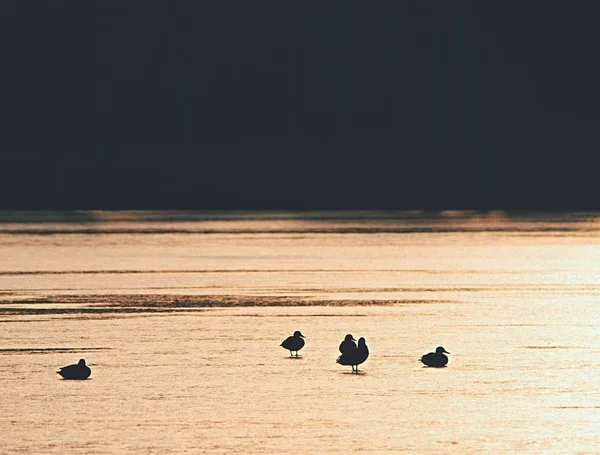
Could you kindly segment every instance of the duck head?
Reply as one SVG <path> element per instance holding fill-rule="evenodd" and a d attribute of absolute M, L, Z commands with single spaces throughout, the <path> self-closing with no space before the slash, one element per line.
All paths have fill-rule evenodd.
<path fill-rule="evenodd" d="M 366 346 L 366 341 L 364 337 L 360 337 L 362 338 L 359 338 L 358 343 L 358 347 L 362 347 Z"/>
<path fill-rule="evenodd" d="M 347 334 L 345 337 L 345 341 L 356 341 L 351 334 Z"/>
<path fill-rule="evenodd" d="M 86 366 L 86 363 L 84 359 L 80 359 L 78 363 L 79 366 Z"/>
<path fill-rule="evenodd" d="M 442 353 L 451 354 L 445 350 L 442 346 L 438 346 L 440 347 L 437 347 L 435 352 L 437 353 L 435 354 L 444 354 Z"/>
<path fill-rule="evenodd" d="M 302 337 L 300 338 L 305 338 L 301 333 L 300 331 L 295 331 L 293 335 L 295 338 Z"/>

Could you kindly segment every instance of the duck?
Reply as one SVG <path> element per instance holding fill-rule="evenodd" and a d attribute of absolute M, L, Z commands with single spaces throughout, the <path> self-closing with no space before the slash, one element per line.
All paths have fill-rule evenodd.
<path fill-rule="evenodd" d="M 305 344 L 304 337 L 300 331 L 295 331 L 293 335 L 287 338 L 282 342 L 280 346 L 290 351 L 290 356 L 293 357 L 292 351 L 295 351 L 296 353 L 295 357 L 298 357 L 298 351 L 303 348 Z"/>
<path fill-rule="evenodd" d="M 351 365 L 353 373 L 359 373 L 358 366 L 366 361 L 369 355 L 369 351 L 364 337 L 360 337 L 358 341 L 358 347 L 350 348 L 339 357 L 336 362 L 342 365 Z"/>
<path fill-rule="evenodd" d="M 448 358 L 445 354 L 451 354 L 445 350 L 442 346 L 436 348 L 435 352 L 431 352 L 421 357 L 420 361 L 424 364 L 429 367 L 434 367 L 438 368 L 446 366 L 448 362 Z"/>
<path fill-rule="evenodd" d="M 87 379 L 91 374 L 91 370 L 86 364 L 85 359 L 80 359 L 77 364 L 69 365 L 61 368 L 56 372 L 60 375 L 65 379 Z"/>
<path fill-rule="evenodd" d="M 342 342 L 339 347 L 339 350 L 341 354 L 349 353 L 352 352 L 357 349 L 356 341 L 351 334 L 347 334 Z"/>

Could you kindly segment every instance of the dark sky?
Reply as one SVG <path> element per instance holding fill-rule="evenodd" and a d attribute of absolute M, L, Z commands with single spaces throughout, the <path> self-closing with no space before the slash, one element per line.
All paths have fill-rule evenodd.
<path fill-rule="evenodd" d="M 42 1 L 3 0 L 0 18 L 0 39 L 2 43 L 2 131 L 0 159 L 0 208 L 461 208 L 600 208 L 598 177 L 600 77 L 598 10 L 594 2 L 499 1 L 225 1 Z"/>

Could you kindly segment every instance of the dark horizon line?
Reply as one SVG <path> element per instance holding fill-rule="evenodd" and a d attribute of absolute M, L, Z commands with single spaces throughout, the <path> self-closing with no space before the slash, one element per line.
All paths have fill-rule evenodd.
<path fill-rule="evenodd" d="M 600 211 L 600 207 L 584 205 L 578 206 L 567 206 L 563 205 L 555 206 L 546 205 L 532 206 L 528 205 L 482 206 L 452 206 L 448 205 L 404 206 L 357 206 L 343 205 L 339 206 L 297 205 L 254 205 L 250 206 L 244 205 L 205 206 L 177 205 L 168 206 L 143 204 L 139 205 L 106 205 L 92 206 L 60 205 L 46 206 L 29 205 L 16 207 L 12 206 L 0 206 L 0 212 L 29 212 L 33 211 L 56 212 L 103 211 L 249 211 L 253 212 L 268 211 L 284 212 L 289 211 L 298 212 L 321 211 L 416 211 L 429 212 L 454 211 L 492 212 L 496 211 L 511 212 L 545 212 Z"/>

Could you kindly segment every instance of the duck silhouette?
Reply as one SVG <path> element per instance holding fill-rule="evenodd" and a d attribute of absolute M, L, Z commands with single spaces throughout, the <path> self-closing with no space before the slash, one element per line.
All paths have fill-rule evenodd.
<path fill-rule="evenodd" d="M 293 335 L 287 338 L 279 345 L 290 351 L 290 355 L 292 358 L 292 352 L 295 351 L 296 353 L 295 357 L 298 357 L 298 351 L 303 348 L 305 344 L 304 337 L 300 331 L 295 331 Z"/>
<path fill-rule="evenodd" d="M 86 364 L 84 359 L 80 359 L 77 364 L 69 365 L 61 368 L 56 372 L 65 379 L 86 379 L 91 375 L 91 370 Z"/>
<path fill-rule="evenodd" d="M 343 354 L 352 352 L 357 349 L 356 341 L 351 334 L 347 334 L 342 342 L 339 347 L 339 351 Z"/>
<path fill-rule="evenodd" d="M 366 361 L 369 355 L 369 351 L 366 342 L 365 338 L 361 337 L 358 341 L 358 347 L 351 341 L 347 348 L 337 360 L 337 363 L 344 365 L 351 365 L 353 373 L 359 373 L 358 366 Z M 345 340 L 340 347 L 340 352 L 342 349 L 342 345 L 348 340 Z"/>
<path fill-rule="evenodd" d="M 438 368 L 447 366 L 448 361 L 448 357 L 443 353 L 450 354 L 441 346 L 436 348 L 435 352 L 431 352 L 421 357 L 420 361 L 424 364 L 429 367 L 434 367 Z"/>

